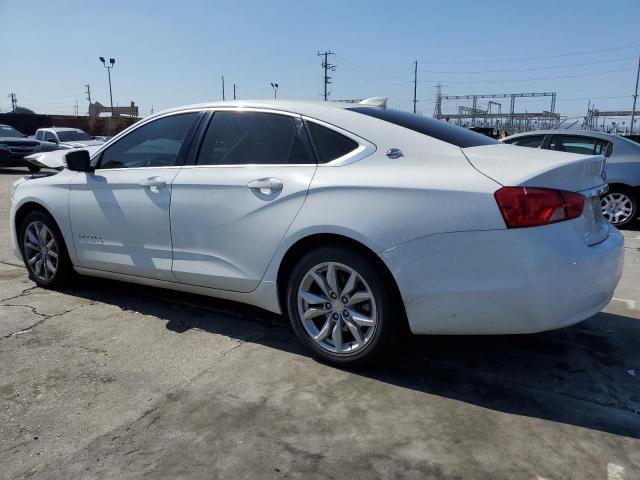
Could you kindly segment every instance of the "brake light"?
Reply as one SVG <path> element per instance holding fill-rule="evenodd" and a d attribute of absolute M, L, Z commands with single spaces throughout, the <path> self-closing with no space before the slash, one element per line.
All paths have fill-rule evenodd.
<path fill-rule="evenodd" d="M 514 187 L 503 187 L 494 193 L 496 201 L 508 228 L 518 228 L 538 226 L 564 221 L 579 217 L 583 210 L 585 197 L 577 193 L 560 190 L 544 188 Z"/>

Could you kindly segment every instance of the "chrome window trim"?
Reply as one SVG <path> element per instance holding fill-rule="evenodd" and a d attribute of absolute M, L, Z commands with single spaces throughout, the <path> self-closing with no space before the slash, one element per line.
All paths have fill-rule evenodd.
<path fill-rule="evenodd" d="M 348 165 L 359 161 L 375 153 L 377 149 L 376 145 L 346 130 L 321 120 L 303 115 L 301 115 L 301 118 L 306 121 L 313 122 L 330 129 L 340 134 L 345 136 L 358 143 L 359 147 L 350 152 L 327 163 L 318 163 L 318 167 L 331 167 Z"/>
<path fill-rule="evenodd" d="M 157 114 L 138 121 L 106 142 L 91 155 L 91 161 L 95 160 L 107 148 L 120 139 L 147 124 L 153 121 L 170 116 L 196 112 L 237 111 L 247 111 L 276 114 L 295 117 L 308 121 L 317 123 L 349 138 L 358 143 L 359 147 L 343 156 L 326 163 L 304 164 L 239 164 L 217 165 L 193 165 L 150 167 L 132 167 L 138 169 L 162 168 L 223 167 L 237 167 L 242 166 L 247 167 L 270 166 L 268 167 L 303 166 L 315 165 L 323 167 L 332 167 L 348 165 L 359 161 L 375 153 L 377 149 L 376 145 L 348 131 L 329 123 L 315 118 L 289 111 L 270 108 L 235 106 L 227 106 L 221 107 L 214 106 L 210 107 L 197 107 L 167 112 L 163 114 Z M 116 168 L 112 169 L 97 169 L 114 171 L 123 170 L 131 170 L 131 168 Z"/>

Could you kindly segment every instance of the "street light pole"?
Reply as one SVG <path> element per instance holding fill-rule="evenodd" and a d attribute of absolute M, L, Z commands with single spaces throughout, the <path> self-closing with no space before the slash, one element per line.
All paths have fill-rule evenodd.
<path fill-rule="evenodd" d="M 114 66 L 115 62 L 115 58 L 110 58 L 109 61 L 110 65 L 107 65 L 104 57 L 99 57 L 99 58 L 103 65 L 107 70 L 108 74 L 109 87 L 110 95 L 110 101 L 112 118 L 114 115 L 113 103 L 112 92 L 112 88 L 110 75 L 110 71 Z"/>
<path fill-rule="evenodd" d="M 633 133 L 635 117 L 636 102 L 638 95 L 638 84 L 640 77 L 640 58 L 639 56 L 638 62 L 638 66 L 637 75 L 636 79 L 635 92 L 633 96 L 633 105 L 631 117 L 630 134 L 631 136 Z"/>
<path fill-rule="evenodd" d="M 277 91 L 279 86 L 278 83 L 271 83 L 271 85 L 274 91 L 274 99 L 278 98 L 277 97 Z"/>

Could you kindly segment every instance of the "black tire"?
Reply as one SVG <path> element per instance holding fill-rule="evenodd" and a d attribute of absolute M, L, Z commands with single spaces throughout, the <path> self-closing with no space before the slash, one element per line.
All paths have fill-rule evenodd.
<path fill-rule="evenodd" d="M 41 167 L 35 165 L 29 164 L 27 166 L 28 170 L 32 173 L 36 173 L 40 171 L 41 169 Z"/>
<path fill-rule="evenodd" d="M 606 194 L 601 197 L 604 200 L 607 196 L 612 195 L 621 194 L 627 197 L 631 201 L 632 211 L 628 218 L 617 223 L 611 222 L 611 223 L 618 228 L 624 228 L 638 225 L 638 196 L 633 189 L 623 186 L 613 185 Z M 604 204 L 603 207 L 603 214 L 604 210 Z"/>
<path fill-rule="evenodd" d="M 46 212 L 39 210 L 34 210 L 27 214 L 20 226 L 18 239 L 24 263 L 29 273 L 29 278 L 35 282 L 40 287 L 53 289 L 68 286 L 73 278 L 73 269 L 63 237 L 54 219 Z M 33 222 L 41 222 L 49 231 L 55 242 L 57 258 L 55 272 L 45 279 L 35 271 L 35 267 L 28 262 L 25 241 L 26 230 Z"/>
<path fill-rule="evenodd" d="M 317 360 L 339 367 L 355 368 L 374 364 L 383 358 L 388 359 L 394 352 L 397 341 L 405 331 L 404 311 L 395 285 L 380 265 L 363 252 L 337 244 L 330 244 L 314 248 L 300 258 L 292 270 L 288 280 L 286 295 L 288 317 L 298 338 L 310 351 Z M 356 272 L 365 281 L 375 300 L 376 326 L 371 336 L 361 349 L 353 353 L 334 353 L 324 348 L 315 341 L 304 327 L 298 307 L 298 291 L 308 272 L 315 267 L 328 262 L 334 262 L 348 267 Z M 324 323 L 329 316 L 319 318 L 319 323 Z M 344 331 L 349 335 L 345 324 Z"/>

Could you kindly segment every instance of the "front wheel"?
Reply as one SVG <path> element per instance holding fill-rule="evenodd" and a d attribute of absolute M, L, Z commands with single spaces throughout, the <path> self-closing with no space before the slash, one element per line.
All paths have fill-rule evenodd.
<path fill-rule="evenodd" d="M 631 189 L 620 187 L 612 187 L 609 192 L 601 197 L 601 205 L 604 218 L 617 227 L 623 227 L 632 224 L 636 219 L 638 211 L 637 206 L 638 199 Z"/>
<path fill-rule="evenodd" d="M 25 264 L 29 272 L 29 276 L 38 286 L 46 288 L 58 288 L 66 285 L 71 278 L 73 270 L 62 235 L 53 219 L 47 213 L 37 210 L 27 214 L 21 225 L 19 236 L 20 246 Z"/>
<path fill-rule="evenodd" d="M 316 359 L 338 366 L 355 367 L 375 362 L 390 353 L 400 330 L 401 309 L 394 287 L 381 270 L 368 256 L 355 249 L 349 249 L 336 244 L 314 248 L 302 257 L 292 270 L 287 289 L 287 310 L 293 328 L 300 341 L 310 349 Z"/>

